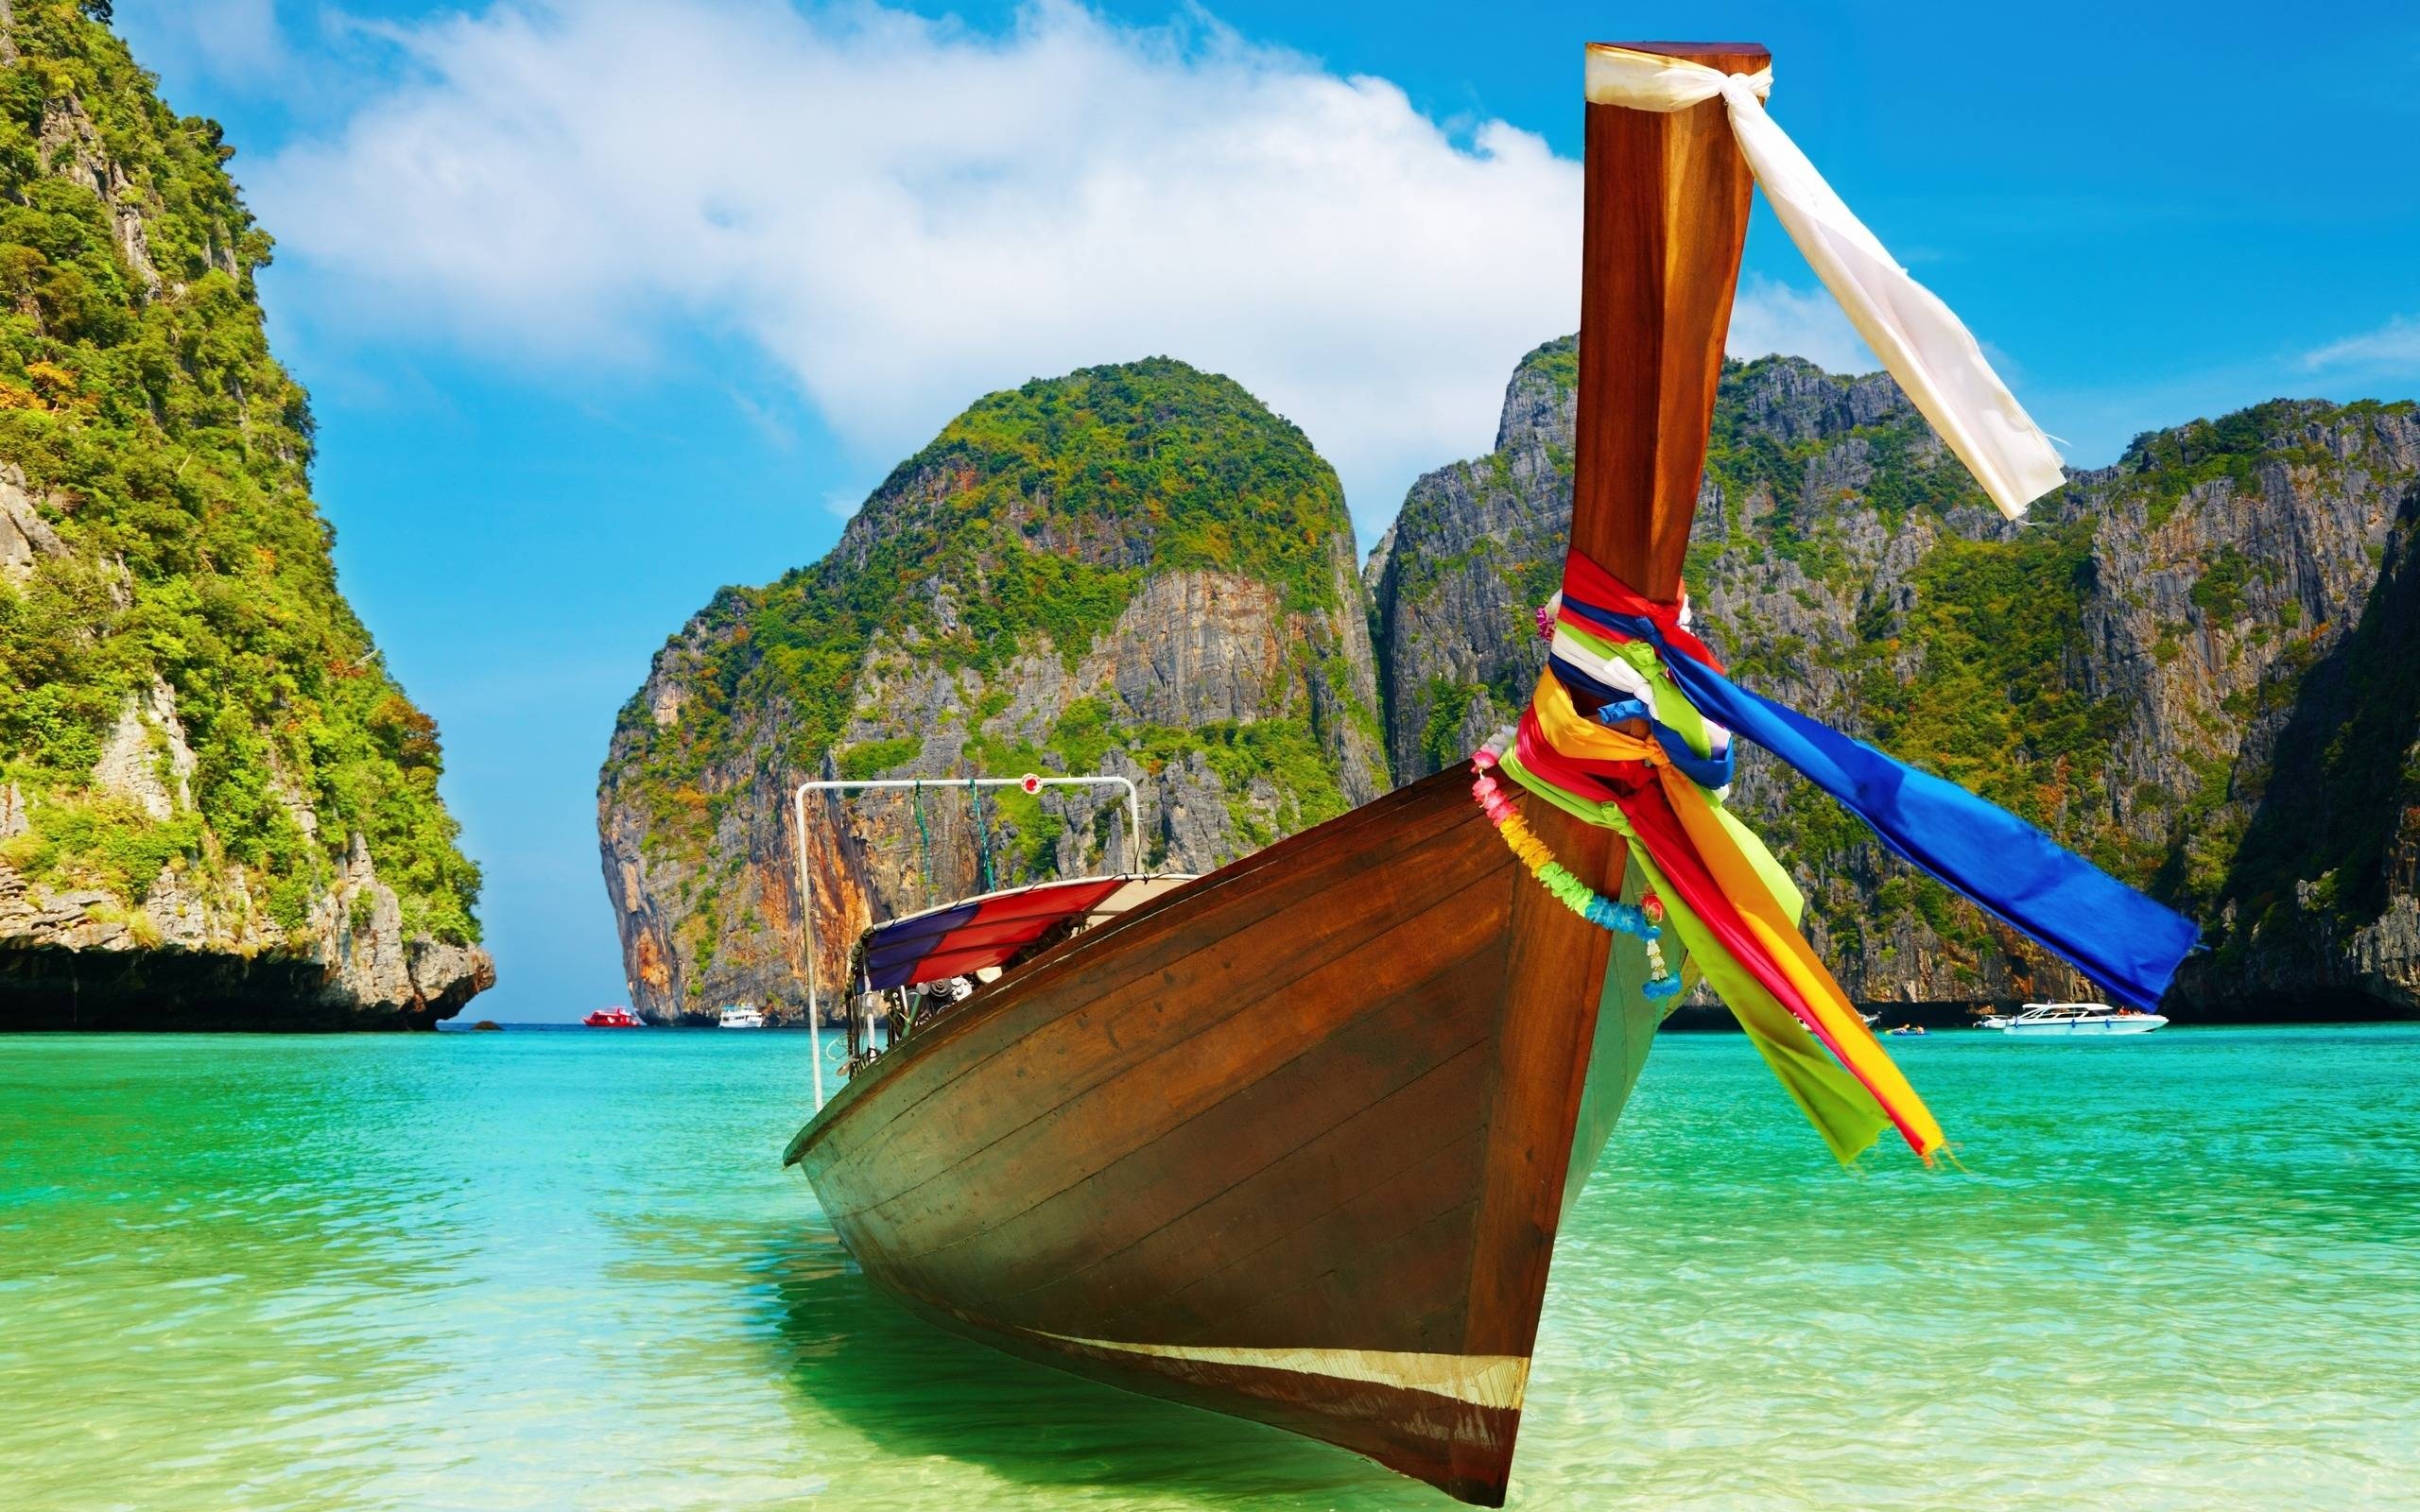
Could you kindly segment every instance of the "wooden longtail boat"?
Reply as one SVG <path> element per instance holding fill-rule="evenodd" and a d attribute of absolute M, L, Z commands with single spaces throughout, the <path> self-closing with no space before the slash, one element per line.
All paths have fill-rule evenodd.
<path fill-rule="evenodd" d="M 1470 798 L 1468 773 L 1449 769 L 1147 902 L 1047 950 L 866 1065 L 790 1142 L 834 1227 L 870 1277 L 939 1322 L 1003 1349 L 1132 1388 L 1276 1425 L 1360 1452 L 1478 1505 L 1503 1503 L 1556 1230 L 1637 1072 L 1656 1015 L 1611 988 L 1632 945 L 1580 919 L 1531 880 Z M 1666 114 L 1588 104 L 1573 545 L 1652 596 L 1677 593 L 1747 224 L 1752 180 L 1719 99 Z M 1525 818 L 1584 883 L 1615 892 L 1622 865 L 1616 835 L 1524 797 Z M 1769 62 L 1754 45 L 1628 44 L 1743 74 Z"/>

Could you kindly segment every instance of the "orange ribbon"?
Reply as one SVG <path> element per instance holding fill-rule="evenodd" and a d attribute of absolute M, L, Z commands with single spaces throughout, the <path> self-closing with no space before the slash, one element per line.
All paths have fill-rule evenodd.
<path fill-rule="evenodd" d="M 1817 1034 L 1919 1153 L 1928 1159 L 1945 1141 L 1939 1125 L 1873 1035 L 1798 927 L 1799 905 L 1796 892 L 1758 841 L 1672 765 L 1656 738 L 1601 725 L 1580 714 L 1564 686 L 1549 672 L 1542 676 L 1530 705 L 1540 733 L 1556 753 L 1580 764 L 1642 763 L 1649 766 L 1702 862 L 1814 1021 L 1806 1026 Z"/>

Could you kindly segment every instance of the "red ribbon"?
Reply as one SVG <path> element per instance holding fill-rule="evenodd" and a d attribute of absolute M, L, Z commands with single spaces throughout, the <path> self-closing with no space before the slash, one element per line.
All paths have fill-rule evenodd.
<path fill-rule="evenodd" d="M 1647 598 L 1582 553 L 1573 550 L 1567 554 L 1562 588 L 1566 606 L 1575 602 L 1614 613 L 1648 619 L 1670 647 L 1717 671 L 1725 669 L 1710 649 L 1681 625 L 1680 616 L 1685 600 L 1663 601 Z M 1576 621 L 1578 627 L 1602 635 L 1604 628 L 1582 618 Z"/>
<path fill-rule="evenodd" d="M 1651 771 L 1645 763 L 1617 764 L 1624 767 L 1636 767 L 1636 778 L 1627 771 L 1591 769 L 1598 765 L 1612 768 L 1616 764 L 1582 763 L 1557 750 L 1547 741 L 1532 711 L 1525 711 L 1518 726 L 1515 749 L 1523 765 L 1533 776 L 1590 802 L 1616 801 L 1629 790 L 1651 779 Z"/>
<path fill-rule="evenodd" d="M 1556 751 L 1546 741 L 1531 713 L 1525 713 L 1519 728 L 1517 749 L 1520 762 L 1531 776 L 1581 798 L 1615 801 L 1676 898 L 1690 909 L 1725 950 L 1855 1076 L 1859 1073 L 1760 937 L 1754 933 L 1712 873 L 1647 764 L 1619 764 L 1636 767 L 1645 780 L 1633 786 L 1594 774 L 1584 765 Z M 1877 1091 L 1875 1099 L 1910 1144 L 1921 1152 L 1919 1137 Z"/>

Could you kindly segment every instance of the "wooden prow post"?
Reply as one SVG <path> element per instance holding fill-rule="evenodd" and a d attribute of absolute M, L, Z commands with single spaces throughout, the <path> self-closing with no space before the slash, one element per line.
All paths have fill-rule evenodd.
<path fill-rule="evenodd" d="M 1670 599 L 1680 592 L 1754 184 L 1720 97 L 1668 114 L 1611 104 L 1585 103 L 1583 244 L 1572 519 L 1568 544 L 1651 598 Z M 1533 800 L 1524 800 L 1524 816 L 1581 879 L 1603 893 L 1619 890 L 1625 852 L 1607 833 Z M 1771 53 L 1754 43 L 1622 43 L 1621 49 L 1679 58 L 1737 75 L 1768 67 Z"/>
<path fill-rule="evenodd" d="M 1572 544 L 1646 594 L 1666 599 L 1677 592 L 1702 472 L 1753 184 L 1719 99 L 1667 115 L 1599 104 L 1587 106 L 1582 291 Z M 1506 1026 L 1496 1048 L 1507 1081 L 1560 1091 L 1562 1108 L 1575 1114 L 1584 1088 L 1610 939 L 1515 868 L 1507 970 L 1507 1000 L 1568 999 L 1580 984 L 1581 1012 L 1529 1016 Z M 1534 1345 L 1535 1314 L 1520 1301 L 1537 1297 L 1550 1262 L 1569 1150 L 1567 1116 L 1561 1148 L 1499 1142 L 1491 1154 L 1464 1352 L 1527 1359 Z M 1519 800 L 1524 818 L 1573 873 L 1599 892 L 1618 892 L 1624 853 L 1617 836 L 1525 794 Z M 1767 53 L 1752 45 L 1626 44 L 1743 73 L 1765 67 Z M 1501 1504 L 1501 1479 L 1490 1486 L 1475 1450 L 1469 1477 L 1449 1490 L 1484 1504 Z"/>
<path fill-rule="evenodd" d="M 1585 104 L 1584 211 L 1571 551 L 1586 555 L 1650 598 L 1669 599 L 1680 591 L 1745 238 L 1754 180 L 1719 97 L 1663 114 L 1613 104 Z M 1577 877 L 1600 892 L 1616 893 L 1621 884 L 1625 852 L 1611 833 L 1525 796 L 1523 816 Z M 1770 52 L 1754 43 L 1626 43 L 1619 47 L 1687 60 L 1737 75 L 1769 66 Z"/>
<path fill-rule="evenodd" d="M 1594 102 L 1586 105 L 1582 268 L 1572 545 L 1650 597 L 1668 600 L 1677 593 L 1701 479 L 1749 214 L 1753 179 L 1730 126 L 1719 97 L 1669 114 Z M 1684 59 L 1733 74 L 1751 74 L 1769 65 L 1770 54 L 1755 44 L 1626 43 L 1621 48 Z"/>
<path fill-rule="evenodd" d="M 1650 597 L 1668 600 L 1677 594 L 1700 487 L 1754 182 L 1719 97 L 1663 114 L 1613 104 L 1585 104 L 1584 209 L 1573 507 L 1569 544 Z M 1601 892 L 1619 890 L 1624 852 L 1610 834 L 1527 799 L 1523 815 L 1577 876 Z M 1683 59 L 1734 74 L 1754 73 L 1770 65 L 1770 52 L 1754 43 L 1624 43 L 1620 48 Z"/>

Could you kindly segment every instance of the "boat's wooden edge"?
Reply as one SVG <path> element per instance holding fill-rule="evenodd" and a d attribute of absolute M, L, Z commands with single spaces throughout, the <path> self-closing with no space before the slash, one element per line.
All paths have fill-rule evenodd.
<path fill-rule="evenodd" d="M 1265 1423 L 1368 1458 L 1399 1475 L 1425 1483 L 1467 1504 L 1498 1508 L 1505 1503 L 1510 1483 L 1503 1465 L 1472 1473 L 1447 1454 L 1416 1460 L 1339 1436 L 1332 1419 L 1306 1420 L 1288 1400 L 1288 1372 L 1232 1362 L 1196 1363 L 1182 1372 L 1159 1375 L 1138 1373 L 1113 1351 L 1085 1346 L 1084 1341 L 1057 1340 L 977 1319 L 926 1298 L 897 1293 L 910 1313 L 950 1332 L 1028 1361 L 1185 1407 Z M 1476 1402 L 1365 1382 L 1360 1411 L 1374 1421 L 1394 1412 L 1432 1417 L 1444 1411 L 1469 1418 L 1473 1428 L 1492 1437 L 1499 1434 L 1508 1450 L 1523 1409 L 1518 1400 Z M 1526 1386 L 1528 1361 L 1520 1361 L 1516 1378 Z M 1218 1405 L 1204 1404 L 1203 1393 L 1216 1395 Z"/>
<path fill-rule="evenodd" d="M 1355 810 L 1239 858 L 1056 946 L 1021 969 L 991 984 L 933 1025 L 909 1038 L 849 1079 L 785 1144 L 782 1165 L 796 1165 L 834 1122 L 876 1088 L 990 1016 L 1005 1011 L 1025 994 L 1065 971 L 1080 970 L 1095 952 L 1171 910 L 1193 906 L 1273 867 L 1283 866 L 1305 850 L 1329 842 L 1342 831 L 1380 821 L 1405 809 L 1435 802 L 1441 788 L 1461 788 L 1470 781 L 1466 771 L 1451 767 L 1392 791 Z"/>

